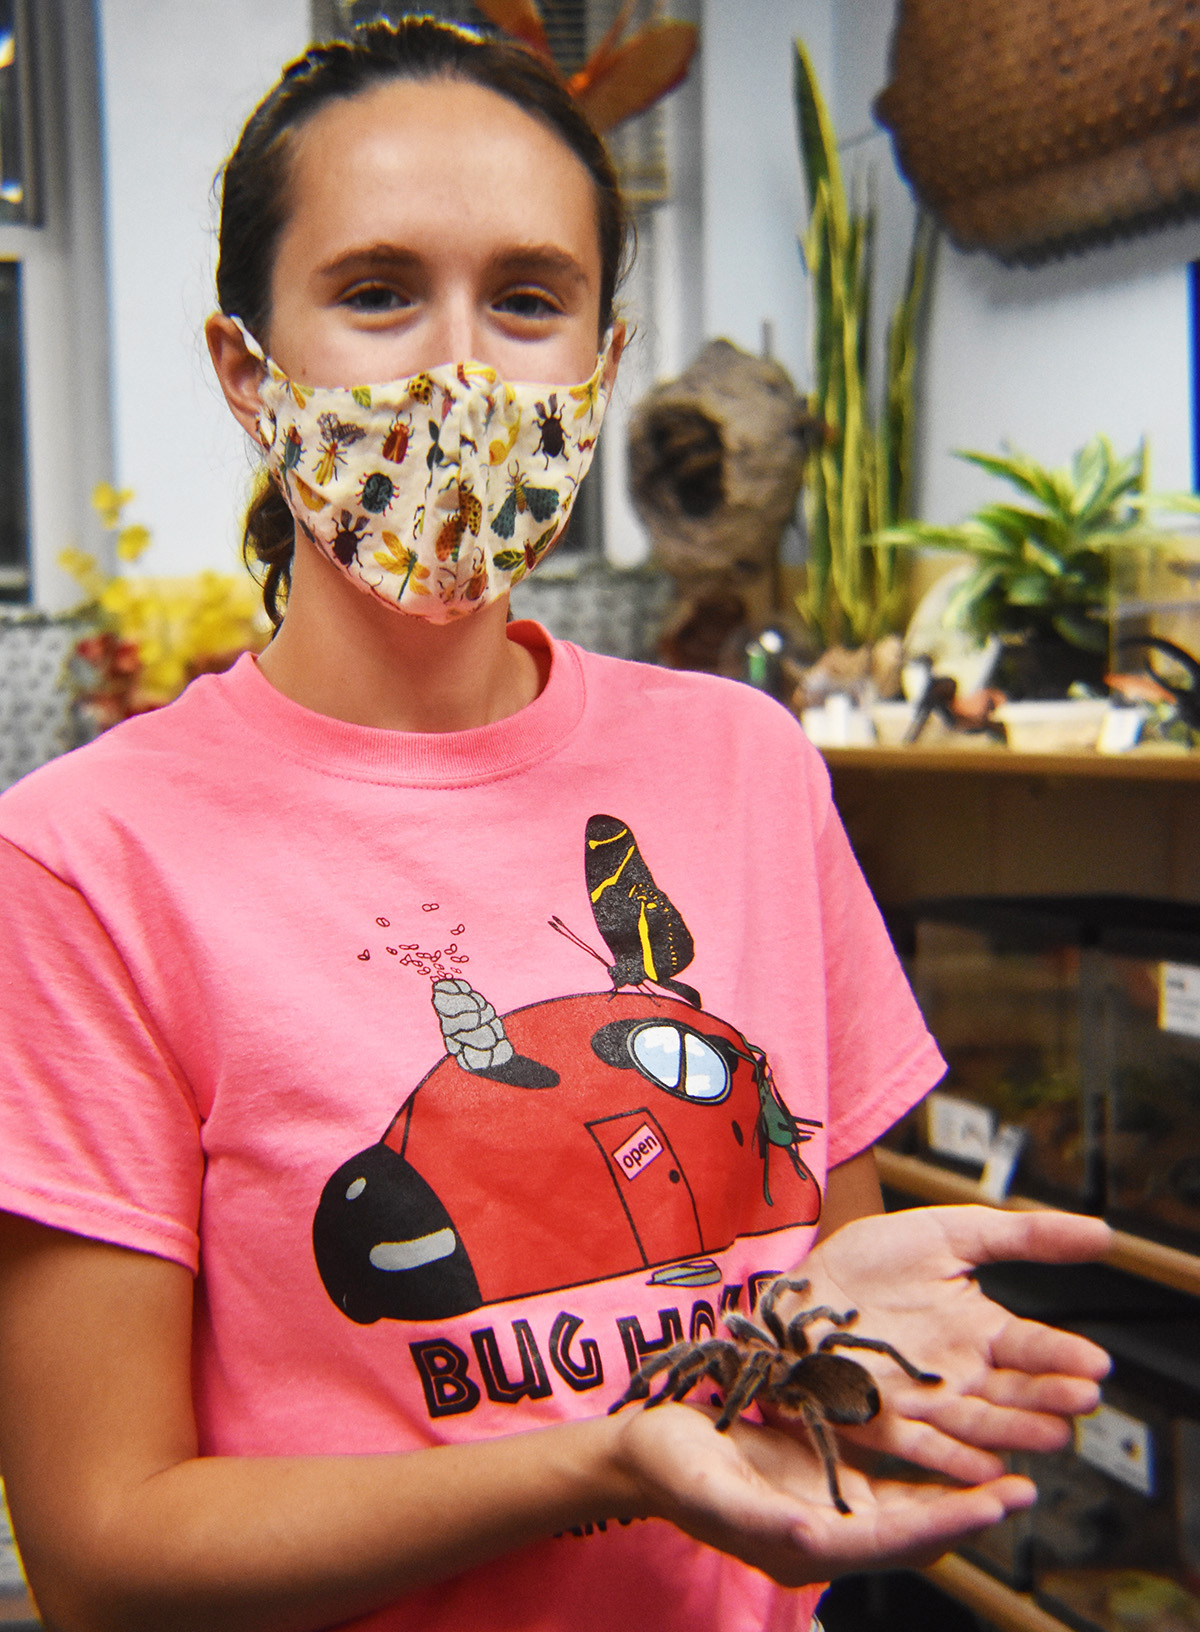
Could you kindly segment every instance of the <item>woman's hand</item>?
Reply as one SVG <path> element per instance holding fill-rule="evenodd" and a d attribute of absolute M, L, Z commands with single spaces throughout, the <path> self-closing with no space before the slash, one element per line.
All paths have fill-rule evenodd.
<path fill-rule="evenodd" d="M 839 1311 L 858 1309 L 852 1332 L 890 1342 L 911 1362 L 944 1378 L 936 1387 L 912 1382 L 891 1359 L 863 1350 L 838 1350 L 868 1367 L 879 1386 L 884 1409 L 865 1427 L 837 1431 L 849 1439 L 972 1484 L 994 1479 L 1004 1466 L 993 1452 L 1005 1450 L 1046 1451 L 1062 1447 L 1069 1435 L 1068 1417 L 1093 1409 L 1110 1362 L 1102 1350 L 1081 1337 L 1016 1317 L 987 1298 L 971 1275 L 977 1265 L 1008 1259 L 1071 1263 L 1103 1257 L 1112 1236 L 1098 1219 L 1057 1212 L 1007 1212 L 980 1205 L 915 1209 L 854 1220 L 820 1243 L 793 1275 L 812 1283 L 794 1307 L 830 1306 Z M 831 1327 L 819 1323 L 809 1332 L 814 1347 Z M 795 1300 L 783 1298 L 778 1309 L 786 1325 Z"/>
<path fill-rule="evenodd" d="M 612 1419 L 621 1428 L 613 1449 L 617 1467 L 644 1496 L 639 1511 L 666 1518 L 693 1537 L 756 1567 L 787 1587 L 824 1581 L 839 1573 L 860 1568 L 918 1567 L 933 1561 L 965 1537 L 1000 1520 L 1007 1512 L 1032 1505 L 1036 1492 L 1031 1481 L 1008 1475 L 969 1489 L 875 1478 L 843 1463 L 838 1478 L 851 1513 L 838 1513 L 831 1501 L 823 1465 L 808 1443 L 776 1429 L 740 1420 L 726 1433 L 715 1432 L 716 1412 L 686 1405 L 665 1404 Z"/>

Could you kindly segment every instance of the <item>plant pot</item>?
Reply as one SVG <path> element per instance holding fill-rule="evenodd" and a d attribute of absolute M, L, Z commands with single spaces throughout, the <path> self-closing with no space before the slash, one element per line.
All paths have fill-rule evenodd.
<path fill-rule="evenodd" d="M 1002 636 L 1003 645 L 992 682 L 1012 701 L 1052 700 L 1066 698 L 1072 684 L 1081 683 L 1099 691 L 1103 689 L 1108 663 L 1106 650 L 1090 650 L 1068 641 L 1055 631 L 1036 629 L 1019 634 Z"/>
<path fill-rule="evenodd" d="M 1094 750 L 1108 706 L 1104 700 L 1080 699 L 1027 700 L 1007 703 L 994 711 L 993 718 L 1004 726 L 1009 747 L 1020 752 L 1067 753 Z"/>

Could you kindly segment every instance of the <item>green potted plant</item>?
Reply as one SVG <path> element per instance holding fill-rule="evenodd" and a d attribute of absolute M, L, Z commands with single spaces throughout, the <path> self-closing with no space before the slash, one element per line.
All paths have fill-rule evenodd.
<path fill-rule="evenodd" d="M 1108 664 L 1108 609 L 1111 553 L 1115 547 L 1165 543 L 1168 536 L 1149 527 L 1144 518 L 1153 509 L 1196 509 L 1190 495 L 1147 495 L 1145 444 L 1123 459 L 1117 456 L 1108 438 L 1098 435 L 1076 453 L 1069 466 L 1052 470 L 1013 448 L 1000 455 L 962 450 L 957 456 L 1013 485 L 1018 501 L 985 504 L 963 523 L 951 527 L 911 521 L 880 530 L 876 543 L 892 547 L 934 548 L 968 556 L 971 566 L 947 603 L 946 622 L 968 629 L 982 641 L 997 635 L 1004 644 L 994 683 L 1012 699 L 1062 698 L 1074 683 L 1100 689 Z"/>
<path fill-rule="evenodd" d="M 864 646 L 902 627 L 907 594 L 898 576 L 896 554 L 882 530 L 910 515 L 917 337 L 936 236 L 931 219 L 920 214 L 915 224 L 904 289 L 888 325 L 882 399 L 873 412 L 869 389 L 875 210 L 855 207 L 845 185 L 832 121 L 803 41 L 794 41 L 794 89 L 800 152 L 809 205 L 808 227 L 799 242 L 811 292 L 814 382 L 811 406 L 825 424 L 826 436 L 812 455 L 807 471 L 808 579 L 796 607 L 821 648 Z"/>

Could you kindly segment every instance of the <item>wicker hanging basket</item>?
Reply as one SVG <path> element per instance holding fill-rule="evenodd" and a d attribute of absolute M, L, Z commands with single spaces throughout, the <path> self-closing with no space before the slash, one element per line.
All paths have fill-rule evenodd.
<path fill-rule="evenodd" d="M 986 249 L 1004 260 L 1029 264 L 1200 213 L 1200 6 L 1193 0 L 900 0 L 891 51 L 891 82 L 875 102 L 876 117 L 893 132 L 898 164 L 920 198 L 962 249 Z"/>

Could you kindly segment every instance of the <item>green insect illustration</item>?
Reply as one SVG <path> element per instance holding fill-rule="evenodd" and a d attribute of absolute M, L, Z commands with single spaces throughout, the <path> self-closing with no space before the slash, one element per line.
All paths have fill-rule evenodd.
<path fill-rule="evenodd" d="M 537 522 L 549 521 L 559 509 L 559 495 L 555 489 L 528 485 L 517 470 L 509 475 L 510 492 L 491 522 L 492 529 L 500 538 L 509 539 L 514 535 L 517 515 L 529 512 Z"/>

